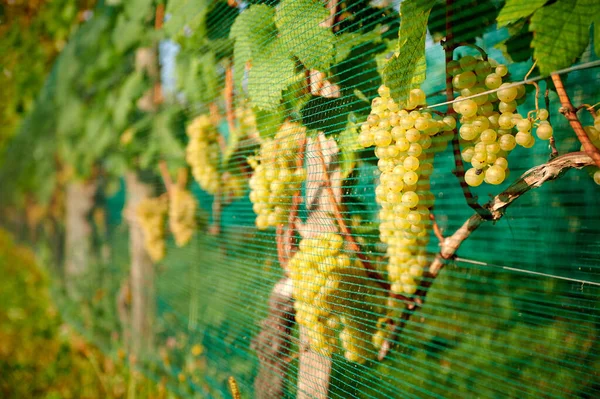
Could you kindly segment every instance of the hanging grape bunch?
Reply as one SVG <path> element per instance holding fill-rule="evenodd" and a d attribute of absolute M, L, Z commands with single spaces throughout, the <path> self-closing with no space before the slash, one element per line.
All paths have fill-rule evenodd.
<path fill-rule="evenodd" d="M 248 161 L 255 171 L 249 182 L 251 191 L 250 198 L 253 204 L 253 209 L 256 214 L 256 226 L 261 230 L 287 222 L 288 212 L 291 206 L 293 195 L 300 187 L 305 178 L 305 169 L 296 167 L 296 158 L 299 150 L 300 140 L 306 132 L 304 127 L 295 123 L 285 122 L 273 139 L 264 140 L 256 157 L 251 157 Z"/>
<path fill-rule="evenodd" d="M 433 205 L 433 195 L 430 190 L 430 177 L 433 170 L 433 153 L 444 149 L 452 136 L 452 131 L 455 127 L 455 119 L 449 115 L 443 118 L 427 112 L 415 110 L 416 107 L 424 105 L 426 101 L 425 93 L 419 89 L 411 90 L 406 109 L 400 109 L 397 103 L 391 98 L 389 89 L 381 85 L 378 97 L 373 100 L 371 112 L 366 123 L 362 125 L 358 142 L 364 147 L 375 145 L 375 155 L 379 158 L 378 167 L 381 173 L 376 190 L 376 199 L 381 208 L 380 213 L 380 240 L 387 244 L 388 272 L 392 292 L 397 294 L 412 295 L 417 289 L 417 281 L 427 264 L 425 253 L 431 227 L 430 209 Z"/>
<path fill-rule="evenodd" d="M 350 257 L 342 252 L 343 238 L 337 233 L 321 233 L 309 238 L 305 238 L 300 242 L 299 250 L 289 262 L 288 267 L 293 284 L 294 306 L 296 310 L 296 321 L 305 328 L 312 349 L 325 355 L 329 355 L 337 349 L 337 337 L 338 331 L 345 357 L 350 361 L 364 363 L 374 353 L 369 340 L 375 329 L 379 302 L 374 290 L 370 287 L 360 263 L 353 265 Z M 360 285 L 362 290 L 355 290 Z"/>
<path fill-rule="evenodd" d="M 196 201 L 192 194 L 188 191 L 179 187 L 174 186 L 169 193 L 169 227 L 174 236 L 176 245 L 179 247 L 186 245 L 190 240 L 196 228 L 196 210 L 197 206 Z"/>
<path fill-rule="evenodd" d="M 202 115 L 197 117 L 188 125 L 186 130 L 189 137 L 189 141 L 186 150 L 186 161 L 190 165 L 193 176 L 202 189 L 211 194 L 216 194 L 220 183 L 220 177 L 218 169 L 219 157 L 219 147 L 217 141 L 218 135 L 218 131 L 212 124 L 208 115 Z"/>
<path fill-rule="evenodd" d="M 158 262 L 164 258 L 166 252 L 165 237 L 166 230 L 165 227 L 165 221 L 168 210 L 167 198 L 163 196 L 155 198 L 146 198 L 139 203 L 136 209 L 136 215 L 143 231 L 144 241 L 144 246 L 150 257 L 154 262 Z"/>
<path fill-rule="evenodd" d="M 448 71 L 453 76 L 452 83 L 454 89 L 460 93 L 452 107 L 460 116 L 459 135 L 465 145 L 461 153 L 463 161 L 471 163 L 472 167 L 466 171 L 465 178 L 466 183 L 471 186 L 478 186 L 485 182 L 494 185 L 500 184 L 505 180 L 508 170 L 507 155 L 518 145 L 529 149 L 536 143 L 531 131 L 535 128 L 538 139 L 547 140 L 553 136 L 553 130 L 548 120 L 548 110 L 540 109 L 530 112 L 525 118 L 517 112 L 518 102 L 524 99 L 525 89 L 523 84 L 511 87 L 511 83 L 505 81 L 508 73 L 507 67 L 491 59 L 485 60 L 467 55 L 456 61 L 451 61 L 448 65 Z M 499 89 L 497 92 L 481 95 L 484 91 Z M 462 99 L 470 96 L 476 96 L 469 99 Z"/>

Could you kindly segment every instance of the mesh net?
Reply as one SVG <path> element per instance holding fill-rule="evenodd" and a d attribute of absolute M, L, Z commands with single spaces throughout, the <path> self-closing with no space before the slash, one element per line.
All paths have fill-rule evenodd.
<path fill-rule="evenodd" d="M 531 31 L 543 18 L 555 18 L 569 2 L 481 2 L 467 0 L 386 2 L 289 0 L 256 2 L 169 1 L 165 6 L 141 1 L 101 4 L 74 35 L 60 57 L 35 107 L 8 151 L 2 173 L 8 189 L 23 183 L 51 204 L 62 191 L 67 221 L 39 227 L 36 245 L 55 272 L 57 301 L 66 317 L 110 354 L 125 347 L 141 370 L 156 379 L 164 378 L 181 396 L 231 397 L 229 378 L 234 377 L 242 397 L 390 398 L 433 397 L 594 398 L 600 389 L 598 331 L 600 209 L 591 160 L 583 152 L 568 121 L 562 114 L 557 81 L 539 74 L 558 70 L 574 106 L 597 103 L 598 62 L 588 38 L 587 11 L 573 5 L 561 39 L 543 47 L 544 29 Z M 468 190 L 458 181 L 472 161 L 457 165 L 461 150 L 476 144 L 440 121 L 456 104 L 446 104 L 456 96 L 468 97 L 490 89 L 489 101 L 504 96 L 492 84 L 479 91 L 459 90 L 447 98 L 446 61 L 482 56 L 509 67 L 504 82 L 520 82 L 532 76 L 537 84 L 522 84 L 522 93 L 489 111 L 486 124 L 501 113 L 548 109 L 559 157 L 552 158 L 548 141 L 525 142 L 507 156 L 510 173 L 499 185 L 484 183 Z M 580 49 L 575 66 L 546 61 L 570 55 L 574 46 Z M 411 155 L 419 161 L 415 182 L 409 176 Z M 584 126 L 592 126 L 594 119 L 583 109 L 578 113 Z M 415 129 L 417 117 L 441 129 Z M 412 125 L 394 132 L 406 115 L 414 115 Z M 427 94 L 427 107 L 416 99 L 418 86 Z M 485 142 L 492 164 L 503 155 L 492 149 Z M 402 164 L 400 183 L 388 176 Z M 532 44 L 538 61 L 532 75 Z M 583 41 L 568 29 L 587 32 Z M 107 47 L 96 60 L 95 46 Z M 459 127 L 474 121 L 465 116 Z M 385 82 L 393 101 L 380 86 Z"/>

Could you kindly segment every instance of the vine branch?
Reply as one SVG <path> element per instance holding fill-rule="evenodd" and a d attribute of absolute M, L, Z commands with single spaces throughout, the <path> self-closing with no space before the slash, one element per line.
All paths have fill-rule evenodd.
<path fill-rule="evenodd" d="M 448 237 L 441 243 L 441 247 L 428 269 L 424 274 L 419 289 L 411 299 L 406 304 L 406 308 L 401 317 L 399 323 L 394 323 L 390 326 L 392 338 L 385 341 L 379 353 L 379 360 L 385 358 L 396 338 L 400 333 L 414 312 L 422 306 L 431 286 L 447 260 L 452 259 L 462 244 L 480 225 L 489 220 L 496 221 L 503 217 L 508 206 L 532 189 L 540 187 L 545 183 L 559 178 L 570 169 L 580 169 L 594 164 L 594 160 L 584 152 L 575 152 L 559 156 L 544 164 L 535 167 L 527 171 L 504 191 L 496 196 L 484 206 L 491 213 L 491 219 L 487 219 L 476 213 L 469 218 L 455 233 Z"/>
<path fill-rule="evenodd" d="M 370 262 L 367 257 L 362 251 L 359 245 L 354 239 L 350 230 L 345 222 L 338 203 L 337 203 L 323 155 L 319 138 L 315 139 L 315 148 L 317 152 L 317 156 L 322 167 L 323 171 L 323 179 L 324 187 L 327 192 L 337 224 L 349 247 L 361 261 L 366 270 L 368 277 L 376 281 L 383 289 L 389 290 L 390 286 L 388 282 L 381 276 Z"/>
<path fill-rule="evenodd" d="M 596 166 L 600 167 L 600 152 L 592 143 L 580 122 L 576 114 L 577 110 L 573 105 L 565 89 L 560 75 L 556 74 L 552 74 L 551 77 L 554 84 L 561 103 L 561 108 L 560 112 L 566 117 L 577 136 L 588 156 L 594 160 Z"/>

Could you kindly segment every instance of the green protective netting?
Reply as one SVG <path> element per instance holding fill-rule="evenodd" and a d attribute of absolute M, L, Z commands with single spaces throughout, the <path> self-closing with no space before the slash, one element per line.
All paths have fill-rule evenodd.
<path fill-rule="evenodd" d="M 445 43 L 459 44 L 453 58 L 479 55 L 478 48 L 509 69 L 509 83 L 533 77 L 538 86 L 539 108 L 548 108 L 558 154 L 580 151 L 580 143 L 569 124 L 549 73 L 558 71 L 575 106 L 598 103 L 598 21 L 591 26 L 594 2 L 559 0 L 546 6 L 544 1 L 473 1 L 469 0 L 442 1 L 328 1 L 299 0 L 228 2 L 169 0 L 165 7 L 165 23 L 159 35 L 147 16 L 138 30 L 120 31 L 138 7 L 156 7 L 152 1 L 105 2 L 72 38 L 49 78 L 36 107 L 13 142 L 1 177 L 17 176 L 48 200 L 52 189 L 43 184 L 61 179 L 53 174 L 56 152 L 81 177 L 98 182 L 93 206 L 85 217 L 91 229 L 87 268 L 74 283 L 63 265 L 70 249 L 50 239 L 35 244 L 54 267 L 59 305 L 67 318 L 109 354 L 124 348 L 137 356 L 135 366 L 184 397 L 231 398 L 229 378 L 236 380 L 242 397 L 391 398 L 592 398 L 600 396 L 600 311 L 600 211 L 593 167 L 586 158 L 556 178 L 520 195 L 492 221 L 478 221 L 455 174 L 455 155 L 448 135 L 434 135 L 432 147 L 448 147 L 431 158 L 430 195 L 421 190 L 421 204 L 427 207 L 421 229 L 428 238 L 406 244 L 421 277 L 405 277 L 394 298 L 389 245 L 381 241 L 378 153 L 359 144 L 359 136 L 384 81 L 401 107 L 418 86 L 426 93 L 430 117 L 447 112 Z M 176 185 L 176 169 L 187 166 L 185 153 L 190 137 L 184 130 L 201 114 L 214 134 L 214 145 L 199 148 L 203 160 L 220 153 L 212 178 L 221 184 L 201 187 L 192 168 L 185 186 L 197 203 L 192 238 L 180 247 L 167 229 L 165 257 L 143 270 L 142 287 L 148 301 L 140 305 L 134 288 L 136 253 L 129 233 L 137 213 L 126 205 L 132 194 L 132 173 L 155 197 L 168 192 L 158 163 L 164 161 Z M 519 146 L 507 156 L 510 174 L 501 185 L 482 184 L 469 190 L 481 205 L 494 199 L 527 171 L 552 159 L 548 141 L 538 139 L 530 149 Z M 146 72 L 128 81 L 138 68 L 137 47 L 157 47 L 164 101 L 160 109 L 138 110 L 139 100 L 157 78 Z M 305 181 L 271 193 L 256 193 L 256 160 L 267 172 L 286 160 L 288 183 L 298 168 L 304 170 Z M 431 212 L 444 237 L 450 237 L 471 217 L 470 234 L 446 260 L 437 255 L 444 248 L 427 218 Z M 147 37 L 120 44 L 96 64 L 86 46 L 120 41 L 118 33 L 135 36 L 148 31 Z M 133 342 L 140 340 L 128 327 L 139 304 L 148 322 L 141 351 Z M 282 216 L 257 221 L 257 197 L 281 207 Z M 536 107 L 536 88 L 528 83 L 517 109 L 524 116 Z M 101 121 L 92 127 L 60 117 L 74 111 Z M 279 140 L 272 159 L 256 157 L 271 140 Z M 228 88 L 233 86 L 233 121 L 227 121 Z M 577 113 L 585 127 L 594 123 L 584 108 Z M 76 71 L 90 71 L 84 80 L 68 72 L 68 64 Z M 79 286 L 75 300 L 65 293 L 72 284 Z M 391 234 L 404 231 L 394 220 Z M 127 106 L 120 118 L 111 112 Z M 440 260 L 441 270 L 428 268 Z"/>

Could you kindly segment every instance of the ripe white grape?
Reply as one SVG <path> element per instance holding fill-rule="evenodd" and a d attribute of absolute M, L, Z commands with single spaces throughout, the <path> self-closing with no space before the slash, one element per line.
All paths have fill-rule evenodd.
<path fill-rule="evenodd" d="M 541 121 L 536 130 L 536 135 L 542 140 L 547 140 L 551 138 L 553 134 L 553 129 L 551 125 L 546 121 L 544 120 L 545 121 Z"/>
<path fill-rule="evenodd" d="M 466 171 L 465 176 L 465 182 L 470 186 L 476 187 L 482 184 L 484 180 L 484 173 L 482 173 L 476 169 L 475 168 L 471 168 Z"/>
<path fill-rule="evenodd" d="M 500 166 L 496 165 L 492 165 L 486 170 L 485 175 L 485 181 L 490 184 L 496 185 L 500 184 L 504 181 L 505 177 L 505 169 L 504 169 Z"/>
<path fill-rule="evenodd" d="M 178 247 L 182 247 L 188 243 L 193 235 L 196 227 L 196 214 L 197 202 L 190 192 L 175 186 L 169 193 L 169 226 Z"/>
<path fill-rule="evenodd" d="M 593 179 L 596 184 L 600 185 L 600 169 L 599 169 L 595 171 L 593 175 Z"/>

